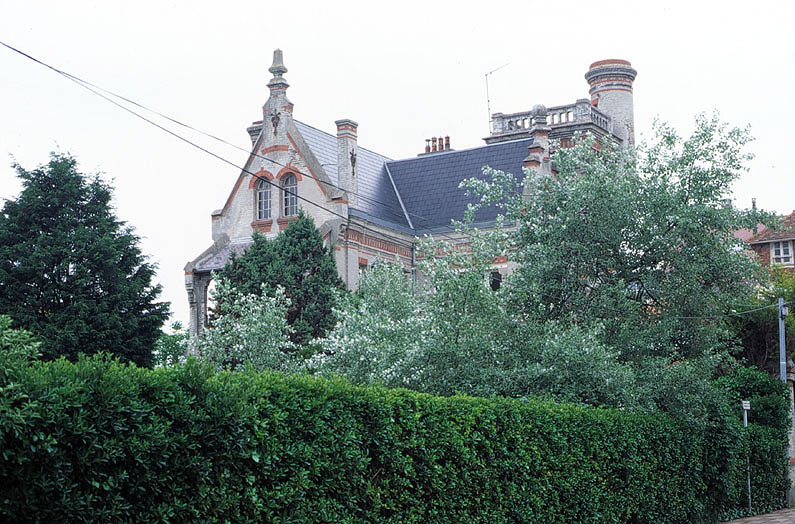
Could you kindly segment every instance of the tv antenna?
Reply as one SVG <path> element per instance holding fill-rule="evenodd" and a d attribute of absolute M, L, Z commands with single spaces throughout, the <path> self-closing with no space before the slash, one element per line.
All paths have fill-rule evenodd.
<path fill-rule="evenodd" d="M 489 83 L 489 76 L 499 70 L 509 65 L 510 62 L 502 65 L 497 68 L 492 70 L 485 74 L 485 75 L 487 102 L 488 123 L 489 133 L 491 133 L 491 115 L 490 106 Z"/>

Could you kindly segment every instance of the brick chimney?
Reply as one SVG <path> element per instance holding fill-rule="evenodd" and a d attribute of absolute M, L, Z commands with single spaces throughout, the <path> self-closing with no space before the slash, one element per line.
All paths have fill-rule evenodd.
<path fill-rule="evenodd" d="M 424 152 L 419 154 L 418 157 L 426 154 L 442 152 L 447 151 L 451 151 L 450 142 L 450 136 L 438 137 L 432 137 L 425 140 L 425 145 Z"/>
<path fill-rule="evenodd" d="M 357 167 L 357 157 L 358 153 L 357 142 L 357 133 L 358 123 L 349 119 L 344 119 L 335 121 L 337 128 L 338 160 L 337 168 L 338 178 L 338 186 L 346 192 L 349 205 L 355 206 L 357 201 L 358 186 Z"/>

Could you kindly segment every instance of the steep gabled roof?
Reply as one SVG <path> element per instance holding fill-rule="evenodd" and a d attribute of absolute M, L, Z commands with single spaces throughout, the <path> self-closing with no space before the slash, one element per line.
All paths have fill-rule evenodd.
<path fill-rule="evenodd" d="M 392 159 L 357 145 L 357 165 L 358 189 L 356 205 L 352 207 L 361 211 L 368 217 L 372 217 L 387 224 L 393 224 L 405 229 L 408 225 L 397 196 L 383 165 Z M 325 172 L 335 185 L 339 185 L 337 166 L 338 162 L 338 150 L 337 137 L 301 122 L 293 120 L 304 140 L 320 163 Z"/>
<path fill-rule="evenodd" d="M 485 166 L 511 173 L 519 180 L 523 179 L 522 168 L 524 159 L 528 156 L 528 146 L 532 144 L 531 138 L 493 144 L 460 151 L 448 151 L 424 155 L 414 158 L 388 162 L 388 167 L 417 234 L 423 234 L 449 228 L 451 221 L 461 219 L 469 202 L 476 200 L 467 196 L 459 186 L 462 181 L 469 178 L 487 179 L 482 173 Z M 494 220 L 499 212 L 499 208 L 493 205 L 480 210 L 476 216 L 476 223 L 488 223 Z"/>
<path fill-rule="evenodd" d="M 771 241 L 795 239 L 795 210 L 790 214 L 782 217 L 779 227 L 773 228 L 768 228 L 755 235 L 747 242 L 751 244 L 769 242 Z"/>
<path fill-rule="evenodd" d="M 452 220 L 462 218 L 468 202 L 474 201 L 458 186 L 465 178 L 485 178 L 481 169 L 486 166 L 512 173 L 521 179 L 523 162 L 528 154 L 528 146 L 532 144 L 531 137 L 518 140 L 493 144 L 460 151 L 446 151 L 400 160 L 394 160 L 359 146 L 357 160 L 358 192 L 356 204 L 351 207 L 354 215 L 361 216 L 412 234 L 422 234 L 449 229 Z M 298 121 L 293 122 L 333 183 L 338 185 L 336 136 Z M 495 205 L 479 210 L 476 222 L 487 223 L 493 221 L 500 210 Z"/>

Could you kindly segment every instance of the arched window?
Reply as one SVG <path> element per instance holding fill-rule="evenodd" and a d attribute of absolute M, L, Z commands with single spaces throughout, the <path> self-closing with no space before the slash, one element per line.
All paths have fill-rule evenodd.
<path fill-rule="evenodd" d="M 298 214 L 297 182 L 296 176 L 293 174 L 289 174 L 284 177 L 283 182 L 284 195 L 283 197 L 284 207 L 283 205 L 284 216 L 294 216 Z"/>
<path fill-rule="evenodd" d="M 262 180 L 257 184 L 256 197 L 257 220 L 267 220 L 271 218 L 271 185 L 264 180 Z"/>

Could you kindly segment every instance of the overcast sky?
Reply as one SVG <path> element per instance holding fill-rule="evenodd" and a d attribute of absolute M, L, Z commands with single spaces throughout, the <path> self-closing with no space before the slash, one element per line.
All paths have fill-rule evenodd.
<path fill-rule="evenodd" d="M 735 204 L 748 208 L 753 196 L 762 208 L 786 214 L 795 209 L 795 5 L 791 0 L 726 1 L 480 2 L 316 2 L 92 1 L 47 2 L 30 0 L 0 4 L 0 40 L 58 68 L 248 149 L 247 125 L 261 118 L 273 48 L 283 49 L 295 118 L 333 134 L 335 119 L 350 118 L 359 123 L 359 145 L 394 158 L 412 157 L 423 149 L 427 136 L 450 135 L 453 149 L 477 147 L 488 132 L 485 73 L 507 64 L 489 77 L 491 112 L 521 112 L 537 104 L 558 105 L 589 97 L 584 75 L 590 62 L 607 58 L 627 58 L 639 72 L 634 85 L 635 125 L 639 140 L 649 135 L 655 116 L 687 134 L 697 113 L 719 110 L 723 120 L 738 127 L 749 124 L 756 139 L 748 149 L 756 156 L 734 190 Z M 14 160 L 29 170 L 47 161 L 51 150 L 76 155 L 84 172 L 99 172 L 114 185 L 117 213 L 142 236 L 141 248 L 159 268 L 158 277 L 176 320 L 188 319 L 182 267 L 210 245 L 210 211 L 221 207 L 240 171 L 145 123 L 26 58 L 0 47 L 0 199 L 14 198 L 21 188 L 10 165 Z M 247 154 L 171 126 L 240 166 Z"/>

